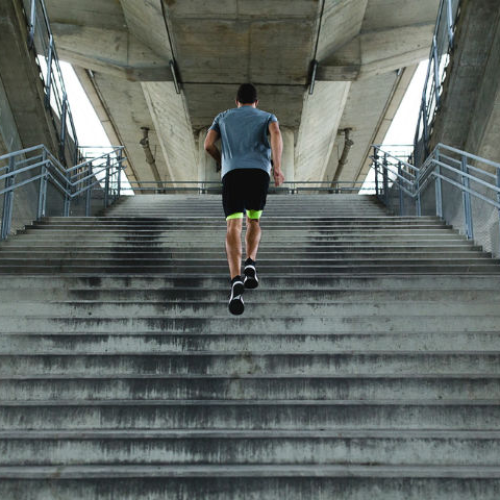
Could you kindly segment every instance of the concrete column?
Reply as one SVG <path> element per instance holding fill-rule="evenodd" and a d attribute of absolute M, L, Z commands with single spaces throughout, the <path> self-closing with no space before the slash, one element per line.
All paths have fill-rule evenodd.
<path fill-rule="evenodd" d="M 200 130 L 198 134 L 198 149 L 199 153 L 198 172 L 198 180 L 201 182 L 209 181 L 213 181 L 217 182 L 220 181 L 220 172 L 217 172 L 216 168 L 216 164 L 214 160 L 205 152 L 204 147 L 204 143 L 208 128 L 207 127 Z M 219 148 L 220 150 L 220 143 Z"/>
<path fill-rule="evenodd" d="M 292 129 L 281 127 L 281 131 L 282 135 L 283 143 L 282 170 L 284 174 L 286 182 L 295 182 L 295 155 L 294 132 Z"/>

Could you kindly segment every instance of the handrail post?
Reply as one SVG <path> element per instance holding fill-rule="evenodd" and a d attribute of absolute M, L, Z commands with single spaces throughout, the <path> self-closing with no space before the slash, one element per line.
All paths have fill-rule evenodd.
<path fill-rule="evenodd" d="M 400 214 L 402 217 L 404 210 L 404 205 L 403 192 L 401 187 L 402 167 L 401 161 L 399 161 L 398 164 L 398 184 L 399 194 L 400 210 Z"/>
<path fill-rule="evenodd" d="M 497 188 L 499 188 L 500 190 L 500 168 L 497 168 L 496 173 L 496 182 Z M 499 244 L 500 242 L 500 208 L 498 209 L 499 219 Z M 497 201 L 500 205 L 500 192 L 497 192 Z M 500 245 L 499 247 L 499 252 L 500 250 Z"/>
<path fill-rule="evenodd" d="M 121 194 L 121 182 L 122 162 L 123 162 L 122 155 L 122 149 L 120 149 L 118 155 L 118 170 L 117 189 L 117 198 L 120 198 Z"/>
<path fill-rule="evenodd" d="M 416 214 L 418 217 L 422 217 L 421 202 L 420 181 L 421 171 L 420 168 L 417 172 L 416 177 L 416 190 L 417 194 L 416 203 Z"/>
<path fill-rule="evenodd" d="M 384 154 L 383 165 L 383 182 L 384 198 L 384 202 L 386 206 L 389 206 L 388 182 L 388 163 L 387 154 Z"/>
<path fill-rule="evenodd" d="M 63 213 L 64 217 L 68 217 L 70 215 L 71 197 L 71 182 L 70 175 L 71 175 L 68 171 L 66 174 L 67 183 L 66 181 L 66 190 L 64 202 Z"/>
<path fill-rule="evenodd" d="M 41 168 L 41 175 L 40 183 L 38 205 L 37 216 L 37 220 L 42 219 L 40 218 L 45 217 L 46 213 L 47 192 L 48 180 L 47 155 L 47 152 L 44 148 L 42 155 L 43 164 Z"/>
<path fill-rule="evenodd" d="M 449 44 L 450 48 L 453 48 L 454 43 L 453 22 L 452 1 L 453 0 L 447 0 L 447 16 L 448 32 Z"/>
<path fill-rule="evenodd" d="M 88 179 L 87 184 L 88 187 L 86 195 L 86 201 L 85 214 L 87 217 L 91 215 L 91 208 L 92 190 L 93 178 L 92 180 L 93 169 L 91 161 L 88 165 L 87 172 Z"/>
<path fill-rule="evenodd" d="M 439 177 L 435 177 L 435 190 L 436 214 L 439 218 L 443 218 L 443 210 L 442 187 L 442 179 Z M 435 168 L 438 175 L 441 175 L 441 167 L 437 163 Z M 436 149 L 435 156 L 436 161 L 439 161 L 440 157 L 439 153 L 439 149 Z"/>
<path fill-rule="evenodd" d="M 435 35 L 433 38 L 433 50 L 434 68 L 434 72 L 435 84 L 434 91 L 436 103 L 436 108 L 439 108 L 440 103 L 439 88 L 440 90 L 439 73 L 439 58 L 438 54 L 437 39 Z"/>
<path fill-rule="evenodd" d="M 5 240 L 8 236 L 10 232 L 12 221 L 12 214 L 14 195 L 14 190 L 9 191 L 5 192 L 3 201 L 2 224 L 0 236 L 0 240 Z M 7 173 L 12 175 L 5 178 L 5 189 L 9 188 L 14 185 L 15 179 L 15 156 L 9 158 L 9 163 L 7 169 Z"/>
<path fill-rule="evenodd" d="M 52 64 L 54 45 L 53 38 L 50 34 L 49 41 L 49 47 L 47 59 L 47 76 L 46 85 L 45 104 L 46 110 L 50 108 L 51 89 L 52 81 Z"/>
<path fill-rule="evenodd" d="M 379 198 L 379 187 L 378 176 L 379 174 L 378 169 L 379 167 L 378 162 L 379 160 L 378 151 L 376 147 L 374 147 L 374 152 L 373 159 L 374 163 L 375 179 L 375 187 L 376 197 Z"/>
<path fill-rule="evenodd" d="M 30 28 L 28 38 L 28 47 L 30 50 L 33 48 L 34 44 L 35 29 L 36 23 L 36 0 L 31 0 L 31 7 L 30 24 Z"/>
<path fill-rule="evenodd" d="M 429 153 L 429 138 L 428 123 L 427 104 L 425 100 L 425 96 L 424 94 L 422 101 L 423 128 L 424 153 L 424 157 L 428 155 Z M 424 159 L 422 157 L 421 162 L 423 163 Z"/>
<path fill-rule="evenodd" d="M 464 210 L 466 229 L 466 234 L 468 239 L 473 239 L 474 237 L 473 225 L 472 214 L 471 199 L 469 191 L 463 190 L 463 198 Z M 461 169 L 463 173 L 468 174 L 468 167 L 467 160 L 466 156 L 462 155 L 461 162 Z M 470 182 L 468 176 L 462 176 L 462 183 L 464 187 L 468 190 L 470 187 Z"/>
<path fill-rule="evenodd" d="M 109 191 L 110 181 L 109 177 L 110 169 L 110 155 L 107 156 L 106 165 L 105 185 L 104 198 L 104 208 L 107 208 L 109 203 Z"/>
<path fill-rule="evenodd" d="M 60 161 L 66 166 L 65 150 L 66 136 L 66 122 L 67 116 L 68 102 L 67 95 L 64 93 L 63 100 L 61 119 L 61 128 L 59 148 L 59 153 Z"/>

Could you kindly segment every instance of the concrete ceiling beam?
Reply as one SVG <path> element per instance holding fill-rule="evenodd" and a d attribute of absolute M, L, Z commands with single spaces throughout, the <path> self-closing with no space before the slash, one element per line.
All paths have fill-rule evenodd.
<path fill-rule="evenodd" d="M 58 52 L 61 58 L 75 65 L 114 76 L 125 78 L 132 81 L 172 81 L 172 75 L 169 65 L 169 60 L 155 54 L 150 48 L 126 31 L 122 31 L 57 23 L 53 23 L 52 28 L 56 41 Z"/>
<path fill-rule="evenodd" d="M 161 3 L 165 0 L 119 0 L 119 3 L 122 7 L 127 26 L 130 32 L 134 36 L 155 53 L 168 60 L 172 59 L 174 54 L 170 43 L 174 40 L 170 37 L 168 32 L 172 30 L 166 6 Z"/>
<path fill-rule="evenodd" d="M 317 77 L 317 81 L 349 81 L 367 78 L 386 73 L 415 64 L 427 58 L 434 27 L 433 23 L 424 25 L 397 28 L 360 34 L 345 46 L 319 63 Z"/>
<path fill-rule="evenodd" d="M 368 0 L 358 0 L 354 2 L 351 0 L 325 0 L 323 15 L 318 43 L 318 48 L 316 56 L 317 60 L 322 61 L 341 47 L 345 45 L 355 38 L 360 32 L 362 27 Z"/>

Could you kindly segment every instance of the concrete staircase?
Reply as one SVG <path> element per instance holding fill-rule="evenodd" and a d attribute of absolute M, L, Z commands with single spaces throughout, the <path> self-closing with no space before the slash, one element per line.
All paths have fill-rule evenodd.
<path fill-rule="evenodd" d="M 322 196 L 271 196 L 262 224 L 265 231 L 258 262 L 261 287 L 245 294 L 246 312 L 236 319 L 227 312 L 228 277 L 223 246 L 225 226 L 218 196 L 133 196 L 116 205 L 102 218 L 51 218 L 36 223 L 0 246 L 0 496 L 1 500 L 162 500 L 223 499 L 350 500 L 373 499 L 499 500 L 500 485 L 500 264 L 437 219 L 389 216 L 371 197 L 338 195 Z"/>

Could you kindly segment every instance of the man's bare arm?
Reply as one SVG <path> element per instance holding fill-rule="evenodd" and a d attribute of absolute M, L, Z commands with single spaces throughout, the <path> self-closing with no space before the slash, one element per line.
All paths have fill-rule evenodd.
<path fill-rule="evenodd" d="M 283 174 L 281 170 L 281 161 L 283 149 L 283 144 L 278 122 L 272 122 L 269 126 L 270 139 L 274 169 L 274 175 L 275 185 L 279 186 L 283 183 L 285 179 Z"/>
<path fill-rule="evenodd" d="M 209 130 L 206 137 L 204 144 L 204 148 L 207 153 L 215 160 L 218 166 L 222 165 L 221 164 L 221 154 L 215 143 L 219 138 L 219 133 L 214 130 Z"/>

